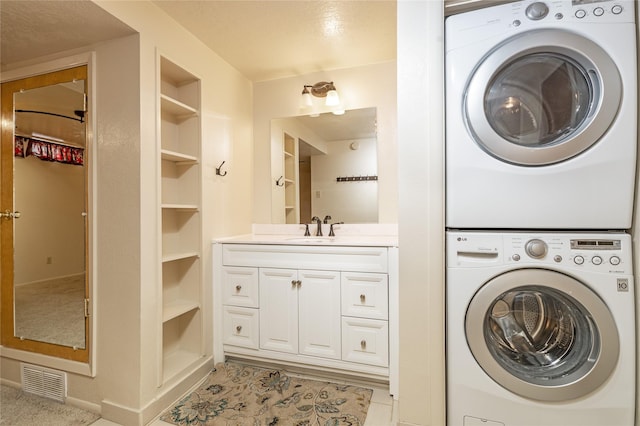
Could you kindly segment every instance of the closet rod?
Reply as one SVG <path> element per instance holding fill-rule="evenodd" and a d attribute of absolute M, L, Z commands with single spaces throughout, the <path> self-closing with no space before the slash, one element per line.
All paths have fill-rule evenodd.
<path fill-rule="evenodd" d="M 31 113 L 47 115 L 55 116 L 72 120 L 78 121 L 82 123 L 84 123 L 84 111 L 79 110 L 73 111 L 81 118 L 77 118 L 64 115 L 60 114 L 42 111 L 30 110 L 26 110 L 16 109 L 15 112 L 26 113 Z"/>

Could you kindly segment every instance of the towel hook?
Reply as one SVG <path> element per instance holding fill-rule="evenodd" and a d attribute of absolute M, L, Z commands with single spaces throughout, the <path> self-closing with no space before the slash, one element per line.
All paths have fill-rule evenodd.
<path fill-rule="evenodd" d="M 226 171 L 223 173 L 221 173 L 221 170 L 222 166 L 226 163 L 223 160 L 219 167 L 216 168 L 216 175 L 222 176 L 226 176 L 227 175 L 227 171 Z"/>
<path fill-rule="evenodd" d="M 280 187 L 283 186 L 284 186 L 284 182 L 282 182 L 283 176 L 279 176 L 281 177 L 276 180 L 276 185 Z"/>

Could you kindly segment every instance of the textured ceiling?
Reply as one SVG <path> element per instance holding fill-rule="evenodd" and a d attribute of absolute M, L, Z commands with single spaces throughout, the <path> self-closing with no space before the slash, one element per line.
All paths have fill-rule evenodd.
<path fill-rule="evenodd" d="M 339 1 L 297 0 L 292 1 L 278 0 L 249 1 L 237 0 L 207 0 L 203 1 L 153 0 L 154 3 L 252 81 L 261 81 L 326 70 L 343 68 L 395 60 L 396 56 L 396 2 L 389 0 L 343 0 Z M 132 34 L 133 30 L 89 0 L 0 0 L 0 59 L 3 65 L 11 64 Z"/>
<path fill-rule="evenodd" d="M 194 1 L 154 0 L 155 4 L 162 9 L 252 81 L 261 81 L 333 69 L 345 68 L 394 60 L 396 56 L 396 1 L 386 0 L 361 0 L 321 1 L 315 0 L 271 1 Z"/>
<path fill-rule="evenodd" d="M 0 61 L 3 66 L 85 46 L 105 40 L 117 38 L 134 33 L 132 29 L 93 3 L 87 0 L 46 1 L 0 0 Z"/>

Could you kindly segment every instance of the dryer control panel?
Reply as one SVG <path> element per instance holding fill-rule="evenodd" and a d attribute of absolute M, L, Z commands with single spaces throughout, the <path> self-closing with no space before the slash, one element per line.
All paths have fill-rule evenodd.
<path fill-rule="evenodd" d="M 478 41 L 492 38 L 496 36 L 515 35 L 525 31 L 544 28 L 553 28 L 566 29 L 579 32 L 589 37 L 602 31 L 601 26 L 593 24 L 628 24 L 633 25 L 635 21 L 635 9 L 634 2 L 629 0 L 602 0 L 598 1 L 588 0 L 523 0 L 496 6 L 477 9 L 469 12 L 448 16 L 447 21 L 447 27 L 454 25 L 456 34 L 465 34 L 461 39 Z M 460 42 L 450 34 L 445 37 L 447 50 L 457 49 L 461 44 L 468 45 L 468 41 Z"/>
<path fill-rule="evenodd" d="M 527 266 L 539 266 L 552 265 L 604 273 L 632 274 L 631 238 L 627 233 L 582 233 L 578 234 L 546 232 L 537 233 L 511 232 L 481 232 L 467 231 L 463 232 L 449 231 L 447 235 L 447 261 L 449 267 L 483 267 L 509 264 Z"/>

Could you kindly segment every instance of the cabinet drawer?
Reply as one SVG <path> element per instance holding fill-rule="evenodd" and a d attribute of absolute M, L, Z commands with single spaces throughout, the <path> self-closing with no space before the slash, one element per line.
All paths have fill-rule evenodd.
<path fill-rule="evenodd" d="M 342 360 L 352 362 L 387 367 L 389 363 L 388 332 L 388 321 L 346 317 L 342 317 Z"/>
<path fill-rule="evenodd" d="M 223 267 L 222 294 L 222 304 L 227 305 L 250 307 L 259 307 L 258 269 L 247 267 Z"/>
<path fill-rule="evenodd" d="M 224 344 L 249 348 L 258 349 L 259 337 L 259 310 L 250 308 L 225 306 L 223 316 L 223 340 Z"/>
<path fill-rule="evenodd" d="M 342 272 L 341 284 L 342 315 L 347 316 L 376 319 L 388 320 L 388 276 L 385 274 L 363 273 L 356 273 Z"/>
<path fill-rule="evenodd" d="M 222 251 L 222 260 L 224 265 L 235 266 L 278 268 L 347 271 L 388 273 L 388 251 L 386 247 L 346 246 L 332 246 L 278 245 L 258 244 L 254 245 L 246 244 L 223 244 Z"/>

